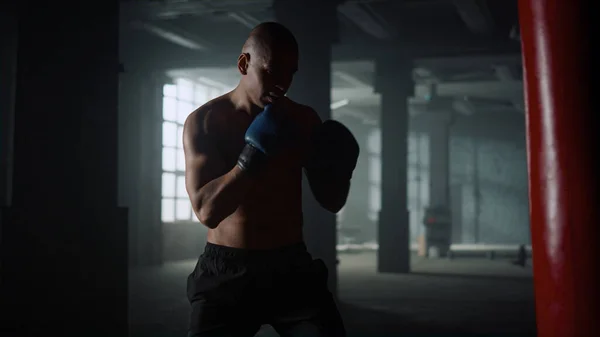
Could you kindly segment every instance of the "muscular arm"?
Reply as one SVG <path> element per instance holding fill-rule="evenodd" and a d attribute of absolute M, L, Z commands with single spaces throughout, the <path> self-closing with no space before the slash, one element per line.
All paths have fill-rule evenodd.
<path fill-rule="evenodd" d="M 320 205 L 327 210 L 333 213 L 339 212 L 346 203 L 350 187 L 350 180 L 338 176 L 333 172 L 313 170 L 306 168 L 304 170 L 312 192 L 315 198 Z M 322 121 L 316 112 L 312 108 L 307 108 L 305 113 L 308 117 L 309 125 L 310 125 L 309 130 L 313 130 L 321 125 Z"/>
<path fill-rule="evenodd" d="M 226 167 L 217 150 L 214 141 L 207 134 L 205 116 L 201 111 L 196 111 L 189 116 L 184 126 L 183 139 L 186 167 L 186 188 L 192 204 L 193 210 L 200 222 L 209 228 L 216 228 L 222 221 L 236 210 L 249 187 L 251 182 L 247 174 L 236 165 L 232 170 Z"/>

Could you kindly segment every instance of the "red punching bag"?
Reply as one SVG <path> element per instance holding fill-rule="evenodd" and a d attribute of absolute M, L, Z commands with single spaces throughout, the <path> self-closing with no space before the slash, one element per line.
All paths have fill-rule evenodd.
<path fill-rule="evenodd" d="M 594 134 L 599 132 L 593 112 L 590 87 L 591 69 L 589 15 L 583 0 L 519 0 L 519 15 L 521 31 L 527 115 L 529 188 L 537 326 L 539 337 L 558 337 L 599 336 L 600 309 L 598 257 L 598 221 L 600 217 L 600 201 L 598 197 L 598 174 L 594 163 L 598 152 Z"/>

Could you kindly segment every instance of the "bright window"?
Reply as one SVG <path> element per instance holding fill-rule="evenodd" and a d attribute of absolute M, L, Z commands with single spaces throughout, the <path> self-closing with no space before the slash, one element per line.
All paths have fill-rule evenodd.
<path fill-rule="evenodd" d="M 367 141 L 367 148 L 369 167 L 368 165 L 369 187 L 368 196 L 369 200 L 368 205 L 368 216 L 370 220 L 377 221 L 379 217 L 379 212 L 381 208 L 381 132 L 379 128 L 375 128 L 369 135 Z"/>
<path fill-rule="evenodd" d="M 186 79 L 176 79 L 173 84 L 166 84 L 163 88 L 163 114 L 162 137 L 162 192 L 161 215 L 163 222 L 181 222 L 198 221 L 192 210 L 191 205 L 185 187 L 185 164 L 182 139 L 183 133 L 183 124 L 190 113 L 208 101 L 224 93 L 225 89 L 215 87 L 200 83 L 195 83 Z"/>

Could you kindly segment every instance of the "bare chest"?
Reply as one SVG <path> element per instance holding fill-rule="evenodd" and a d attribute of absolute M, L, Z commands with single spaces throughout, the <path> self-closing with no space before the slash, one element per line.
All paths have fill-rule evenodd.
<path fill-rule="evenodd" d="M 260 173 L 261 177 L 270 178 L 269 180 L 282 182 L 287 179 L 295 179 L 299 171 L 301 173 L 302 164 L 305 153 L 305 148 L 300 139 L 295 139 L 280 148 L 276 155 L 269 157 L 264 171 Z M 236 130 L 231 130 L 227 133 L 223 133 L 219 140 L 219 151 L 227 167 L 231 168 L 235 166 L 239 156 L 245 145 L 245 132 L 246 128 L 239 128 Z"/>

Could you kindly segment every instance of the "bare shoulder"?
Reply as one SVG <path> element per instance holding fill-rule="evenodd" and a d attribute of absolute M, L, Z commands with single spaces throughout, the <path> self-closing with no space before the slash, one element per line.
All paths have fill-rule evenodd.
<path fill-rule="evenodd" d="M 298 103 L 286 97 L 286 99 L 291 108 L 294 113 L 295 117 L 304 124 L 310 127 L 314 127 L 321 124 L 322 121 L 318 113 L 310 106 Z"/>
<path fill-rule="evenodd" d="M 184 148 L 191 148 L 196 147 L 200 144 L 209 144 L 212 142 L 200 141 L 209 138 L 214 138 L 222 131 L 226 124 L 227 114 L 229 110 L 230 102 L 225 95 L 214 99 L 199 107 L 188 116 L 184 124 L 183 137 Z"/>

